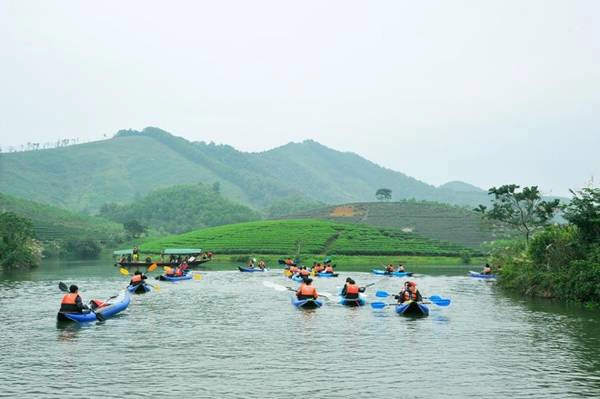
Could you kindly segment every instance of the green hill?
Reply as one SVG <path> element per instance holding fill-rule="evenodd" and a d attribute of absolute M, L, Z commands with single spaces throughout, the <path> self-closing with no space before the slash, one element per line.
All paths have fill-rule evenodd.
<path fill-rule="evenodd" d="M 260 219 L 261 214 L 245 206 L 234 203 L 222 197 L 218 191 L 219 187 L 208 187 L 202 184 L 193 185 L 178 185 L 154 191 L 145 197 L 128 205 L 108 204 L 101 207 L 100 215 L 108 219 L 122 223 L 134 220 L 161 232 L 174 233 L 179 233 L 205 227 L 250 221 Z"/>
<path fill-rule="evenodd" d="M 261 153 L 243 153 L 229 146 L 187 141 L 156 128 L 147 128 L 142 131 L 121 131 L 112 139 L 54 149 L 0 154 L 0 190 L 12 195 L 77 210 L 96 211 L 105 203 L 125 204 L 157 189 L 182 184 L 219 182 L 222 195 L 232 200 L 260 209 L 265 209 L 282 200 L 319 201 L 326 203 L 340 203 L 372 200 L 377 189 L 383 187 L 392 189 L 394 199 L 413 198 L 460 204 L 476 205 L 488 201 L 485 192 L 457 191 L 447 188 L 437 188 L 395 171 L 383 168 L 355 154 L 336 151 L 312 141 L 292 143 Z"/>
<path fill-rule="evenodd" d="M 335 222 L 360 223 L 374 226 L 391 227 L 435 239 L 453 242 L 457 244 L 477 249 L 484 242 L 506 236 L 506 231 L 481 220 L 480 215 L 470 209 L 433 202 L 419 201 L 402 201 L 400 202 L 380 202 L 358 203 L 324 207 L 292 214 L 287 218 L 294 219 L 302 218 L 313 219 L 321 219 Z"/>
<path fill-rule="evenodd" d="M 36 238 L 41 241 L 63 241 L 89 239 L 104 242 L 113 242 L 124 238 L 124 231 L 122 225 L 105 219 L 68 211 L 56 207 L 17 198 L 0 193 L 0 211 L 10 211 L 20 216 L 24 216 L 32 221 Z"/>
<path fill-rule="evenodd" d="M 435 256 L 458 256 L 465 248 L 452 243 L 424 238 L 412 233 L 405 233 L 397 229 L 385 228 L 375 228 L 365 225 L 336 223 L 319 220 L 270 220 L 207 228 L 144 243 L 140 248 L 142 252 L 159 252 L 162 248 L 175 247 L 194 247 L 212 251 L 218 254 L 294 254 L 298 251 L 303 254 L 354 255 L 412 255 Z"/>

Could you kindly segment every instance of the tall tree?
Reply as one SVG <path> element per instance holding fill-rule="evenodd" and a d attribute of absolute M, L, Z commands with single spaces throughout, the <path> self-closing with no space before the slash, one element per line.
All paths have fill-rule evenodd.
<path fill-rule="evenodd" d="M 587 242 L 594 242 L 600 240 L 600 188 L 584 188 L 577 192 L 571 191 L 573 197 L 569 204 L 563 207 L 564 211 L 564 216 L 568 221 L 577 226 L 582 237 Z"/>
<path fill-rule="evenodd" d="M 542 199 L 542 195 L 537 186 L 524 187 L 519 191 L 520 186 L 513 184 L 497 187 L 493 187 L 489 189 L 488 194 L 495 196 L 492 200 L 492 207 L 489 211 L 486 206 L 480 205 L 474 210 L 480 213 L 486 218 L 503 222 L 515 228 L 524 234 L 527 242 L 535 231 L 549 224 L 552 218 L 560 207 L 560 201 L 556 199 L 548 201 Z"/>
<path fill-rule="evenodd" d="M 380 201 L 387 201 L 391 200 L 392 196 L 392 190 L 387 188 L 379 188 L 376 192 L 376 198 Z"/>

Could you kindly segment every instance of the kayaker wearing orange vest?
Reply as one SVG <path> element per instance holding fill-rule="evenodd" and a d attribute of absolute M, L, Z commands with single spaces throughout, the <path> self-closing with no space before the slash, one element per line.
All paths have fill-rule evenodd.
<path fill-rule="evenodd" d="M 405 289 L 400 292 L 399 295 L 395 296 L 399 303 L 403 303 L 409 301 L 422 302 L 423 299 L 421 294 L 416 287 L 416 282 L 405 282 Z"/>
<path fill-rule="evenodd" d="M 143 274 L 139 271 L 136 271 L 132 277 L 132 278 L 130 281 L 130 285 L 132 286 L 136 286 L 142 283 L 144 281 L 143 280 L 147 279 L 147 276 Z"/>
<path fill-rule="evenodd" d="M 341 294 L 344 298 L 349 299 L 355 299 L 359 297 L 359 293 L 364 291 L 365 289 L 358 286 L 354 280 L 349 277 L 346 279 L 346 283 L 343 288 L 341 292 Z"/>
<path fill-rule="evenodd" d="M 71 285 L 69 288 L 69 293 L 65 294 L 62 299 L 61 303 L 60 312 L 69 313 L 83 313 L 83 310 L 89 309 L 87 305 L 83 304 L 81 297 L 78 292 L 78 287 L 75 285 Z"/>
<path fill-rule="evenodd" d="M 325 267 L 325 268 L 324 272 L 327 273 L 333 273 L 334 271 L 333 266 L 329 264 Z"/>
<path fill-rule="evenodd" d="M 310 273 L 306 267 L 307 266 L 302 266 L 298 273 L 301 277 L 305 278 L 309 276 L 310 274 Z"/>
<path fill-rule="evenodd" d="M 296 293 L 296 295 L 299 300 L 308 299 L 318 299 L 318 295 L 317 291 L 314 286 L 310 285 L 312 284 L 312 279 L 308 278 L 306 278 L 301 284 L 299 288 Z"/>

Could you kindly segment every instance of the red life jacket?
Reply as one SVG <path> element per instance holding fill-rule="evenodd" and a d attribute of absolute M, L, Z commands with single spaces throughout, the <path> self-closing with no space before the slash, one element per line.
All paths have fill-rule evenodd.
<path fill-rule="evenodd" d="M 132 285 L 133 285 L 140 283 L 142 280 L 142 275 L 134 275 L 131 280 Z"/>
<path fill-rule="evenodd" d="M 76 300 L 79 295 L 80 294 L 74 293 L 69 293 L 65 295 L 64 294 L 62 301 L 61 300 L 61 305 L 76 305 Z"/>
<path fill-rule="evenodd" d="M 303 276 L 307 276 L 311 273 L 309 271 L 305 269 L 301 269 L 299 272 L 300 275 Z"/>
<path fill-rule="evenodd" d="M 289 270 L 290 270 L 290 272 L 294 274 L 298 272 L 298 268 L 295 266 L 291 266 Z"/>
<path fill-rule="evenodd" d="M 359 286 L 355 284 L 351 284 L 347 283 L 346 286 L 346 294 L 359 294 Z"/>
<path fill-rule="evenodd" d="M 183 274 L 183 272 L 179 267 L 175 269 L 174 275 L 177 276 L 182 276 Z"/>

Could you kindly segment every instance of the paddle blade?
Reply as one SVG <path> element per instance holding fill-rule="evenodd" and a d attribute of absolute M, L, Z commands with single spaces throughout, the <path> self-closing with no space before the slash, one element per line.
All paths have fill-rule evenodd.
<path fill-rule="evenodd" d="M 373 302 L 370 304 L 373 309 L 382 309 L 386 307 L 387 305 L 386 303 L 382 302 Z"/>
<path fill-rule="evenodd" d="M 122 275 L 129 276 L 129 272 L 128 270 L 124 268 L 120 268 L 119 271 Z"/>
<path fill-rule="evenodd" d="M 68 291 L 68 286 L 63 282 L 59 282 L 59 285 L 58 286 L 60 290 L 64 292 L 68 292 L 69 290 Z"/>
<path fill-rule="evenodd" d="M 157 268 L 157 264 L 155 263 L 153 263 L 148 267 L 147 272 L 151 272 L 155 270 Z"/>
<path fill-rule="evenodd" d="M 98 312 L 94 312 L 98 321 L 102 322 L 106 321 L 106 317 L 100 313 Z"/>
<path fill-rule="evenodd" d="M 375 295 L 377 297 L 385 298 L 386 297 L 390 296 L 390 294 L 388 292 L 384 291 L 377 291 Z"/>
<path fill-rule="evenodd" d="M 160 290 L 160 285 L 156 284 L 154 286 L 153 284 L 153 289 L 154 287 L 155 291 L 159 292 Z"/>
<path fill-rule="evenodd" d="M 168 274 L 172 273 L 173 269 L 171 267 L 167 266 L 163 266 L 163 270 Z"/>
<path fill-rule="evenodd" d="M 430 297 L 431 302 L 436 305 L 442 307 L 446 307 L 450 305 L 451 304 L 451 300 L 450 299 L 446 299 L 432 300 Z"/>
<path fill-rule="evenodd" d="M 197 273 L 193 274 L 193 279 L 196 280 L 200 280 L 202 277 L 202 275 Z"/>
<path fill-rule="evenodd" d="M 286 277 L 290 277 L 292 275 L 291 271 L 286 269 L 287 270 L 283 270 L 285 271 L 283 272 Z"/>

